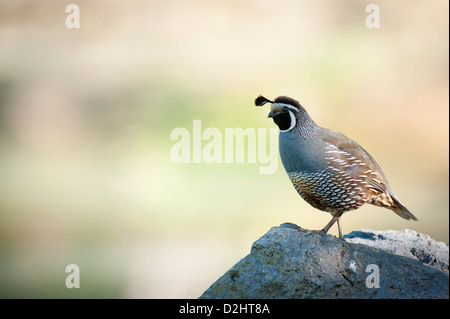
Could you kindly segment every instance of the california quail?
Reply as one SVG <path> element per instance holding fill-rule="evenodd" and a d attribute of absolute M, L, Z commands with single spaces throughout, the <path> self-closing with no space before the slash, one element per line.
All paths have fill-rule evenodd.
<path fill-rule="evenodd" d="M 313 231 L 325 234 L 337 221 L 340 238 L 343 238 L 340 222 L 341 215 L 345 212 L 357 209 L 365 203 L 387 208 L 393 211 L 401 217 L 408 220 L 418 220 L 415 216 L 400 202 L 391 189 L 381 169 L 372 157 L 358 144 L 341 133 L 330 129 L 318 127 L 298 101 L 285 96 L 281 96 L 272 101 L 260 95 L 255 101 L 255 106 L 261 106 L 267 103 L 271 103 L 271 111 L 268 116 L 277 124 L 280 130 L 279 139 L 279 146 L 280 156 L 284 167 L 294 187 L 304 200 L 314 207 L 330 213 L 333 217 L 329 223 L 320 231 Z"/>

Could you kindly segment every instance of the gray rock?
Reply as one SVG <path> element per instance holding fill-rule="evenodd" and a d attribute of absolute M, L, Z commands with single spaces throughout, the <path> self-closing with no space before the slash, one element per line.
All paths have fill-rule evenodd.
<path fill-rule="evenodd" d="M 274 227 L 252 245 L 251 252 L 216 281 L 200 298 L 448 298 L 449 279 L 448 274 L 448 245 L 437 243 L 427 236 L 408 230 L 402 232 L 390 231 L 384 232 L 368 230 L 350 233 L 344 241 L 333 236 L 300 231 L 300 227 L 287 223 L 278 227 Z"/>
<path fill-rule="evenodd" d="M 449 245 L 442 242 L 434 241 L 430 236 L 407 229 L 400 231 L 389 230 L 385 231 L 368 230 L 354 231 L 344 236 L 347 242 L 358 243 L 384 250 L 393 254 L 407 257 L 419 260 L 422 263 L 442 271 L 449 272 Z"/>

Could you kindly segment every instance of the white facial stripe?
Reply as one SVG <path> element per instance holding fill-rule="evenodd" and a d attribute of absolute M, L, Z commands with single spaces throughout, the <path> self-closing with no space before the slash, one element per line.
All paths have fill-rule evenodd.
<path fill-rule="evenodd" d="M 288 108 L 295 111 L 298 111 L 297 108 L 291 105 L 283 103 L 272 103 L 271 106 L 271 110 L 277 112 L 281 111 L 285 108 Z"/>
<path fill-rule="evenodd" d="M 291 123 L 290 127 L 288 129 L 284 130 L 280 130 L 280 132 L 287 132 L 291 130 L 295 127 L 296 123 L 296 118 L 294 114 L 291 110 L 288 110 L 289 116 L 290 114 Z"/>

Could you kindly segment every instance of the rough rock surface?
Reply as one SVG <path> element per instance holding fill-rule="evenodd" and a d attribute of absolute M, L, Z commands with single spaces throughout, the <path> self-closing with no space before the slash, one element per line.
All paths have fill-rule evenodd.
<path fill-rule="evenodd" d="M 429 236 L 407 229 L 403 231 L 398 231 L 390 230 L 384 231 L 368 230 L 354 231 L 345 236 L 347 242 L 354 243 L 358 243 L 377 248 L 395 254 L 419 260 L 422 263 L 430 266 L 436 269 L 449 272 L 449 245 L 442 242 L 435 241 Z"/>
<path fill-rule="evenodd" d="M 300 231 L 301 227 L 287 223 L 278 227 L 274 227 L 252 245 L 251 252 L 216 281 L 200 298 L 448 298 L 449 279 L 448 274 L 448 245 L 434 241 L 428 236 L 408 230 L 402 231 L 376 231 L 368 230 L 349 233 L 344 241 L 333 236 Z"/>

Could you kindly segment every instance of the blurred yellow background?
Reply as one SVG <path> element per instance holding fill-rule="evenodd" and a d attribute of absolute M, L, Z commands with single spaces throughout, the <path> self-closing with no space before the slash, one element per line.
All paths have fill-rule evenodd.
<path fill-rule="evenodd" d="M 338 130 L 360 143 L 379 163 L 398 197 L 420 221 L 409 223 L 388 210 L 368 205 L 343 215 L 343 233 L 361 229 L 414 229 L 446 243 L 449 239 L 449 188 L 448 1 L 376 1 L 380 9 L 380 29 L 370 29 L 365 26 L 367 1 L 269 1 L 180 1 L 113 1 L 109 0 L 49 1 L 0 0 L 0 298 L 196 298 L 250 250 L 251 244 L 272 227 L 288 221 L 310 229 L 321 229 L 330 219 L 330 215 L 310 207 L 296 194 L 280 162 L 276 174 L 259 175 L 259 164 L 175 164 L 170 160 L 171 130 L 181 126 L 192 132 L 193 120 L 202 120 L 202 128 L 272 128 L 276 125 L 267 118 L 268 108 L 254 108 L 254 100 L 260 93 L 271 99 L 284 94 L 300 100 L 318 125 Z M 74 2 L 80 9 L 80 29 L 68 29 L 65 24 L 67 4 Z M 80 266 L 80 289 L 68 289 L 65 285 L 67 264 Z M 330 234 L 338 234 L 335 226 Z"/>

